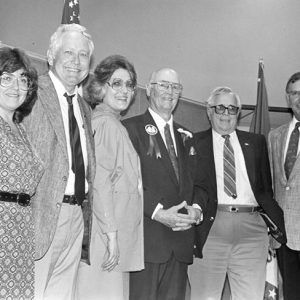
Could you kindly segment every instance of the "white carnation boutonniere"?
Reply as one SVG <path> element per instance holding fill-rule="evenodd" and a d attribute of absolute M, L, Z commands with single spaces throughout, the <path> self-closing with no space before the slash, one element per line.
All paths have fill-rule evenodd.
<path fill-rule="evenodd" d="M 185 141 L 188 139 L 193 137 L 193 134 L 189 131 L 185 130 L 181 128 L 178 128 L 177 130 L 181 135 L 183 142 L 185 145 Z"/>
<path fill-rule="evenodd" d="M 184 146 L 186 141 L 186 140 L 192 138 L 193 138 L 193 134 L 189 131 L 185 130 L 181 128 L 177 129 L 177 130 L 181 135 L 183 142 Z M 189 155 L 192 156 L 196 155 L 196 152 L 194 147 L 192 145 L 189 150 Z"/>

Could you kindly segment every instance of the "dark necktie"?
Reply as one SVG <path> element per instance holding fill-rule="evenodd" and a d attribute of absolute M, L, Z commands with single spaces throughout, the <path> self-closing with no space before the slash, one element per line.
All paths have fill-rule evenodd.
<path fill-rule="evenodd" d="M 236 173 L 235 166 L 234 151 L 230 142 L 230 135 L 223 135 L 221 136 L 225 139 L 224 143 L 223 154 L 224 174 L 224 190 L 227 195 L 235 199 L 237 197 L 236 188 Z"/>
<path fill-rule="evenodd" d="M 284 167 L 286 175 L 286 178 L 289 179 L 290 174 L 292 170 L 297 157 L 298 144 L 299 138 L 299 131 L 298 127 L 300 126 L 300 122 L 295 123 L 295 127 L 292 132 L 290 138 L 287 151 L 286 156 Z"/>
<path fill-rule="evenodd" d="M 164 128 L 164 132 L 166 141 L 167 148 L 169 155 L 171 161 L 178 181 L 179 178 L 179 176 L 178 163 L 177 158 L 174 145 L 173 140 L 171 136 L 169 124 L 167 123 Z"/>
<path fill-rule="evenodd" d="M 77 199 L 78 204 L 82 204 L 85 197 L 85 174 L 84 163 L 80 139 L 80 135 L 78 125 L 74 113 L 72 99 L 74 95 L 69 96 L 66 92 L 64 95 L 66 97 L 68 104 L 69 129 L 70 137 L 70 141 L 72 157 L 72 170 L 75 175 L 75 186 L 74 186 L 76 201 Z"/>

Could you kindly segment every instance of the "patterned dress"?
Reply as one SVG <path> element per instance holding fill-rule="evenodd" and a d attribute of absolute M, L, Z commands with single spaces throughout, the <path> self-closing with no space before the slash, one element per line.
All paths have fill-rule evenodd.
<path fill-rule="evenodd" d="M 0 299 L 34 299 L 34 229 L 32 211 L 30 206 L 24 207 L 12 202 L 5 202 L 0 200 Z M 34 155 L 22 126 L 17 124 L 21 136 L 14 133 L 9 125 L 0 116 L 0 191 L 15 193 L 25 193 L 32 196 L 43 172 L 43 167 L 41 161 Z"/>

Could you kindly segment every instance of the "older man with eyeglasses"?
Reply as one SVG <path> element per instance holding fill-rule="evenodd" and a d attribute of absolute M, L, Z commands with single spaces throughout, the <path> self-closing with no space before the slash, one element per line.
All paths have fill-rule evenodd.
<path fill-rule="evenodd" d="M 187 146 L 192 134 L 173 121 L 173 112 L 178 102 L 182 89 L 178 73 L 170 68 L 163 68 L 153 73 L 146 87 L 146 91 L 151 105 L 144 114 L 125 120 L 124 124 L 128 131 L 133 144 L 140 157 L 144 192 L 144 214 L 145 270 L 131 273 L 130 278 L 130 300 L 184 300 L 187 278 L 187 265 L 192 263 L 193 251 L 194 225 L 200 222 L 202 218 L 201 206 L 207 201 L 207 194 L 204 189 L 200 189 L 197 203 L 193 203 L 193 183 L 188 167 L 188 156 L 195 153 Z"/>
<path fill-rule="evenodd" d="M 212 128 L 206 131 L 195 134 L 194 139 L 196 154 L 196 160 L 194 173 L 196 187 L 198 181 L 204 176 L 207 182 L 209 198 L 203 222 L 196 230 L 195 251 L 196 258 L 193 265 L 189 267 L 189 274 L 191 285 L 191 299 L 221 299 L 222 292 L 226 276 L 228 275 L 232 300 L 263 300 L 265 281 L 265 273 L 269 242 L 267 226 L 259 212 L 263 211 L 277 227 L 277 239 L 282 243 L 286 242 L 282 210 L 273 199 L 272 186 L 267 147 L 264 136 L 237 130 L 238 117 L 241 110 L 241 104 L 239 96 L 227 87 L 220 87 L 213 90 L 207 102 L 207 112 Z"/>

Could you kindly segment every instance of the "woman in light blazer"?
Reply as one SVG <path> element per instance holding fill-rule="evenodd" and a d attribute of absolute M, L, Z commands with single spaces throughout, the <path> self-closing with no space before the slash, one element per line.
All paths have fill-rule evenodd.
<path fill-rule="evenodd" d="M 87 88 L 89 102 L 95 107 L 92 119 L 92 127 L 94 134 L 96 161 L 96 173 L 93 191 L 93 222 L 91 252 L 91 266 L 79 269 L 79 299 L 128 299 L 129 271 L 137 271 L 144 268 L 143 217 L 143 199 L 142 184 L 139 158 L 130 140 L 126 130 L 120 122 L 121 112 L 127 109 L 134 95 L 137 81 L 136 73 L 132 64 L 124 56 L 114 55 L 106 58 L 96 67 L 93 78 Z"/>

